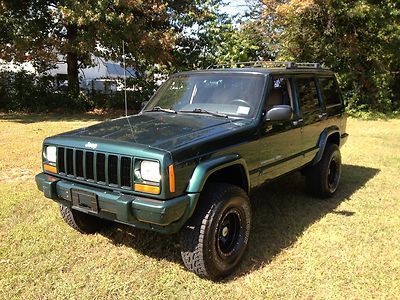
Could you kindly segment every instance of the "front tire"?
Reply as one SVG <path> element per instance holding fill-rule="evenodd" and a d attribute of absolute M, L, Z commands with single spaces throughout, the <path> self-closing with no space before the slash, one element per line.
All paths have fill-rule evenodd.
<path fill-rule="evenodd" d="M 110 222 L 94 216 L 72 209 L 71 209 L 64 205 L 60 205 L 60 213 L 64 221 L 71 227 L 79 232 L 87 234 L 91 234 L 97 232 L 104 227 Z"/>
<path fill-rule="evenodd" d="M 334 195 L 339 185 L 341 174 L 341 156 L 339 148 L 336 144 L 328 144 L 320 161 L 320 162 L 313 166 L 308 169 L 306 175 L 306 180 L 307 188 L 310 194 L 317 197 L 324 198 L 328 198 Z"/>
<path fill-rule="evenodd" d="M 202 193 L 199 200 L 197 210 L 181 231 L 180 239 L 181 241 L 181 255 L 186 268 L 201 277 L 213 280 L 217 280 L 231 274 L 238 265 L 244 254 L 248 243 L 251 225 L 251 210 L 249 198 L 243 189 L 233 185 L 221 183 L 219 184 L 214 183 L 209 185 Z"/>

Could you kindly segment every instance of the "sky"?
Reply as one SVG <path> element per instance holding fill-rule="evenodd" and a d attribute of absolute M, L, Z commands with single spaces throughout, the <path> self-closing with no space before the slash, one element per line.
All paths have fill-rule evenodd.
<path fill-rule="evenodd" d="M 228 14 L 232 16 L 237 14 L 241 14 L 244 13 L 249 6 L 246 0 L 227 0 L 223 2 L 225 2 L 225 6 L 221 7 L 221 11 Z"/>

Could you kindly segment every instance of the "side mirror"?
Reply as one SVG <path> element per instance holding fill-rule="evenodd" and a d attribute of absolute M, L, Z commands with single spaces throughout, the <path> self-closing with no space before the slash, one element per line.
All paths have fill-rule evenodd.
<path fill-rule="evenodd" d="M 287 105 L 275 105 L 267 112 L 266 117 L 266 121 L 286 121 L 291 119 L 293 111 L 292 110 L 291 106 Z"/>

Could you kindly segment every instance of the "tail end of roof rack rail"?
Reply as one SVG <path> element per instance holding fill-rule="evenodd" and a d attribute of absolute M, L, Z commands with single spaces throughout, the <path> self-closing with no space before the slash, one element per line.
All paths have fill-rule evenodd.
<path fill-rule="evenodd" d="M 235 62 L 224 64 L 211 65 L 206 69 L 229 68 L 247 68 L 245 67 L 254 68 L 275 68 L 298 69 L 321 69 L 323 68 L 320 63 L 306 63 L 287 62 L 265 61 L 250 61 L 248 62 Z"/>

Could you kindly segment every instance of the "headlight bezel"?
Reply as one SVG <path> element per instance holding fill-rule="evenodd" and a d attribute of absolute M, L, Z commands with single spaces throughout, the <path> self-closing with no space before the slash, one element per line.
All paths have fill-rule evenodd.
<path fill-rule="evenodd" d="M 162 166 L 160 162 L 161 161 L 144 158 L 136 158 L 134 168 L 134 178 L 133 187 L 134 191 L 146 194 L 152 194 L 156 195 L 161 193 L 162 175 Z M 144 167 L 149 167 L 150 169 L 152 164 L 154 170 L 146 170 L 147 173 L 152 171 L 154 174 L 147 176 L 150 174 L 142 174 L 142 165 L 144 162 Z"/>
<path fill-rule="evenodd" d="M 44 162 L 48 163 L 55 166 L 57 162 L 57 147 L 55 146 L 50 145 L 46 145 L 43 150 L 43 158 Z"/>
<path fill-rule="evenodd" d="M 135 162 L 134 175 L 135 183 L 139 182 L 140 183 L 147 183 L 153 185 L 160 185 L 162 176 L 161 171 L 161 166 L 160 162 L 156 160 L 146 159 L 137 159 Z"/>

